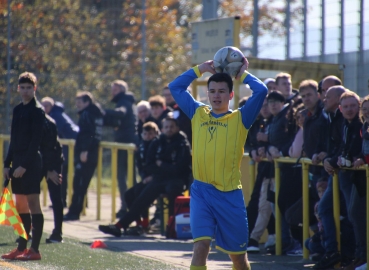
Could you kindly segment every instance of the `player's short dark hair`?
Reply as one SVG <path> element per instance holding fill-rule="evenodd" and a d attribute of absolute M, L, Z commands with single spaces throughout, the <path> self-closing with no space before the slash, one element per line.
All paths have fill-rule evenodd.
<path fill-rule="evenodd" d="M 147 131 L 148 132 L 153 130 L 158 133 L 159 133 L 159 129 L 156 123 L 152 121 L 148 121 L 150 122 L 146 122 L 143 126 L 143 130 Z"/>
<path fill-rule="evenodd" d="M 166 106 L 165 98 L 160 95 L 156 95 L 151 97 L 150 97 L 148 101 L 149 101 L 151 107 L 155 106 L 159 106 L 163 108 L 167 107 Z"/>
<path fill-rule="evenodd" d="M 76 96 L 76 99 L 80 99 L 84 102 L 90 102 L 90 104 L 94 103 L 94 99 L 92 94 L 90 92 L 86 91 L 81 91 L 83 92 L 78 92 Z"/>
<path fill-rule="evenodd" d="M 165 121 L 171 121 L 175 123 L 177 127 L 179 127 L 179 123 L 177 119 L 175 118 L 174 117 L 172 112 L 169 112 L 166 117 L 162 120 L 163 125 Z"/>
<path fill-rule="evenodd" d="M 229 89 L 229 93 L 231 93 L 233 90 L 233 82 L 231 76 L 226 73 L 215 73 L 209 78 L 207 84 L 208 88 L 211 81 L 218 82 L 216 83 L 222 82 L 226 82 Z"/>
<path fill-rule="evenodd" d="M 37 84 L 37 79 L 35 75 L 33 73 L 29 72 L 25 72 L 21 74 L 20 73 L 18 80 L 18 85 L 24 83 L 28 83 L 33 85 L 34 86 L 38 85 Z"/>
<path fill-rule="evenodd" d="M 267 97 L 267 101 L 272 100 L 280 101 L 280 102 L 284 103 L 285 101 L 285 99 L 283 95 L 280 91 L 273 91 L 269 93 Z"/>

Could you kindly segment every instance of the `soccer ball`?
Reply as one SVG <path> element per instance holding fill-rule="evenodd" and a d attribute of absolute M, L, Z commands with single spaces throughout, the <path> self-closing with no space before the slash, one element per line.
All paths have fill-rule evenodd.
<path fill-rule="evenodd" d="M 227 46 L 220 49 L 216 52 L 214 56 L 213 63 L 215 70 L 218 73 L 226 73 L 230 75 L 231 77 L 235 77 L 239 72 L 243 64 L 243 60 L 244 56 L 243 54 L 238 48 L 230 46 Z"/>

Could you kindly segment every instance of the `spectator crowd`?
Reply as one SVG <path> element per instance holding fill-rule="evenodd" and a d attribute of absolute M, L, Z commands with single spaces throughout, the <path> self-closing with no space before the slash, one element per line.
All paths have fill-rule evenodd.
<path fill-rule="evenodd" d="M 258 166 L 255 186 L 247 206 L 250 237 L 247 252 L 260 252 L 260 241 L 264 231 L 268 229 L 268 238 L 264 248 L 270 253 L 275 253 L 275 210 L 274 165 L 273 160 L 282 157 L 300 158 L 305 157 L 311 159 L 313 164 L 309 168 L 310 229 L 314 233 L 310 239 L 302 239 L 302 168 L 299 162 L 281 165 L 281 184 L 278 199 L 278 206 L 282 215 L 282 254 L 301 257 L 304 244 L 310 252 L 310 258 L 315 262 L 314 269 L 328 269 L 339 263 L 347 270 L 356 269 L 366 264 L 366 171 L 353 170 L 369 162 L 369 97 L 361 98 L 354 92 L 344 87 L 340 79 L 334 76 L 327 76 L 319 82 L 310 79 L 302 81 L 297 89 L 292 89 L 291 74 L 281 73 L 264 81 L 269 91 L 258 117 L 250 129 L 244 149 Z M 119 221 L 112 225 L 100 225 L 99 230 L 119 237 L 122 233 L 140 235 L 157 223 L 157 214 L 151 222 L 148 217 L 148 208 L 162 193 L 167 195 L 169 202 L 169 213 L 173 215 L 175 198 L 191 186 L 191 121 L 176 104 L 168 87 L 162 88 L 162 95 L 156 95 L 137 103 L 126 82 L 117 79 L 111 83 L 111 100 L 115 105 L 115 109 L 103 109 L 89 92 L 77 93 L 76 104 L 79 118 L 76 125 L 64 111 L 63 105 L 50 97 L 45 97 L 41 100 L 45 113 L 55 122 L 58 138 L 76 139 L 74 154 L 74 174 L 72 203 L 63 218 L 65 222 L 79 219 L 87 189 L 97 165 L 98 145 L 101 140 L 103 126 L 113 127 L 115 142 L 136 144 L 135 163 L 137 170 L 134 177 L 135 185 L 127 190 L 127 151 L 118 150 L 118 178 L 121 206 L 117 214 Z M 57 190 L 58 181 L 51 185 L 56 229 L 49 242 L 62 242 L 61 210 L 66 204 L 67 147 L 61 150 L 65 159 L 58 158 L 55 162 L 63 166 L 56 172 L 62 174 L 61 188 Z M 334 174 L 338 174 L 340 193 L 341 250 L 338 249 L 333 212 L 333 196 L 332 183 Z M 247 97 L 240 100 L 239 107 L 247 103 Z M 137 227 L 129 227 L 135 220 Z M 47 168 L 42 174 L 47 176 Z"/>

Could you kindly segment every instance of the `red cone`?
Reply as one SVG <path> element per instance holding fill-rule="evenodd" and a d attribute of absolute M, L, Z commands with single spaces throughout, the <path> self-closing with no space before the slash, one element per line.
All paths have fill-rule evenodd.
<path fill-rule="evenodd" d="M 94 249 L 97 248 L 107 248 L 107 246 L 103 241 L 99 240 L 95 240 L 91 245 L 90 247 Z"/>

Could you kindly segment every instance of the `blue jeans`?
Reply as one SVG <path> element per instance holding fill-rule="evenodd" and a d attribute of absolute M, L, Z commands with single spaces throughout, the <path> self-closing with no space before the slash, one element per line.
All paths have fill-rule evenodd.
<path fill-rule="evenodd" d="M 318 208 L 318 213 L 322 223 L 324 230 L 322 233 L 325 251 L 329 253 L 338 251 L 336 235 L 336 230 L 333 213 L 333 176 L 329 176 L 327 188 L 322 197 L 319 203 Z"/>

